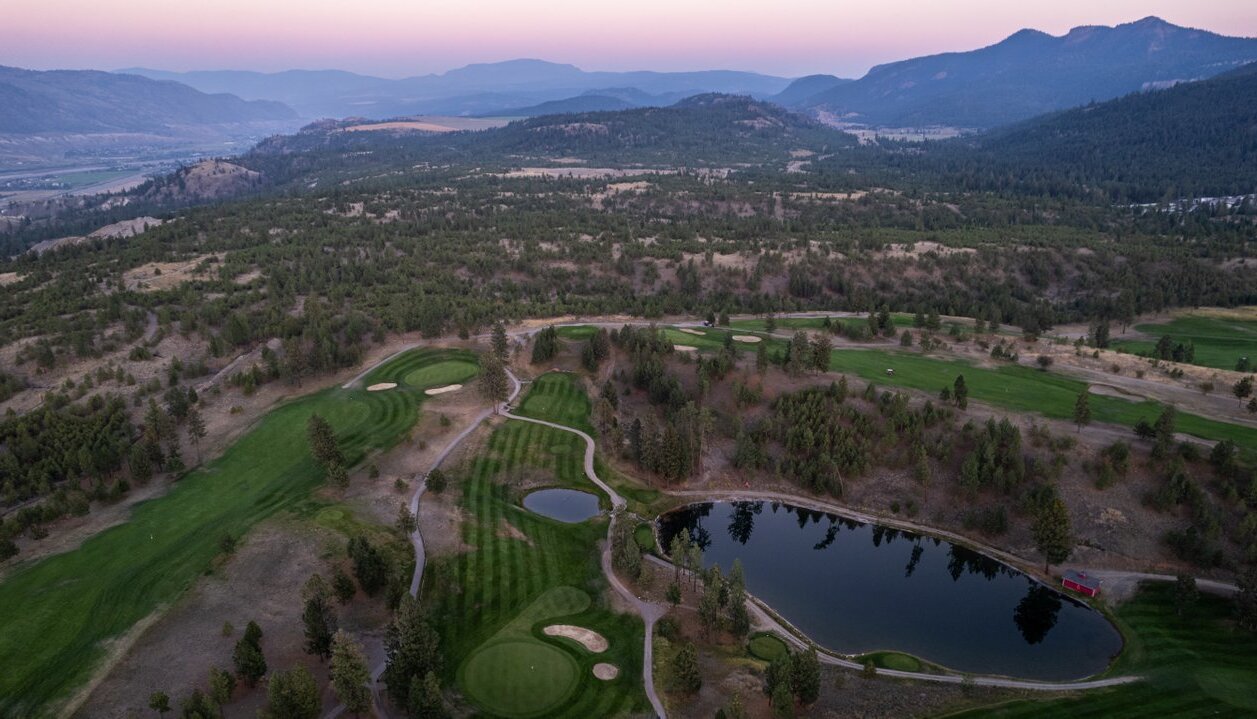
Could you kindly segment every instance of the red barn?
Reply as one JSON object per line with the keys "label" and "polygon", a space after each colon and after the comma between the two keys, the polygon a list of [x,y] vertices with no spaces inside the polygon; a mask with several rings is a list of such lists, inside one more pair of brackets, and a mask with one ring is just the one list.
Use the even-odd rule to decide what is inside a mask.
{"label": "red barn", "polygon": [[1084,572],[1079,572],[1068,569],[1065,573],[1062,579],[1062,584],[1065,588],[1079,593],[1089,597],[1095,597],[1100,593],[1101,583],[1099,579],[1090,577]]}

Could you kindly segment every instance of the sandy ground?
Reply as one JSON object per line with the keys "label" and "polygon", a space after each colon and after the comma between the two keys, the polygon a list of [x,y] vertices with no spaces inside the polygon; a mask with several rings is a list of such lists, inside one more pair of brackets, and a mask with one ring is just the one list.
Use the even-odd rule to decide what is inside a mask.
{"label": "sandy ground", "polygon": [[475,118],[440,116],[421,116],[408,120],[385,122],[367,123],[343,128],[338,131],[347,132],[376,131],[402,131],[451,132],[465,130],[480,130],[500,127],[508,123],[508,118]]}
{"label": "sandy ground", "polygon": [[687,345],[673,344],[673,350],[681,352],[697,352],[699,348],[692,346]]}
{"label": "sandy ground", "polygon": [[429,396],[435,396],[460,390],[463,386],[462,384],[452,384],[436,388],[432,388],[425,391],[425,394]]}
{"label": "sandy ground", "polygon": [[24,277],[15,272],[6,272],[4,273],[0,273],[0,286],[5,286],[16,283],[22,280]]}
{"label": "sandy ground", "polygon": [[640,168],[619,168],[559,167],[523,167],[505,173],[500,176],[511,178],[526,178],[547,177],[554,178],[587,179],[610,177],[617,178],[656,174],[676,174],[676,170],[668,169]]}
{"label": "sandy ground", "polygon": [[366,388],[368,392],[376,392],[394,389],[397,387],[397,383],[387,382],[370,385]]}
{"label": "sandy ground", "polygon": [[197,268],[202,262],[215,255],[200,255],[183,261],[175,262],[153,262],[126,271],[123,275],[124,286],[129,290],[154,291],[169,289],[189,280],[206,277],[206,273],[198,273]]}
{"label": "sandy ground", "polygon": [[761,342],[763,340],[760,337],[751,335],[734,335],[733,338],[736,341],[753,344]]}
{"label": "sandy ground", "polygon": [[581,644],[590,652],[599,653],[606,651],[609,645],[605,637],[593,630],[573,625],[549,625],[542,630],[547,636],[558,636],[571,639]]}
{"label": "sandy ground", "polygon": [[595,677],[604,681],[608,681],[616,678],[619,673],[619,668],[612,664],[606,663],[596,663],[592,671]]}

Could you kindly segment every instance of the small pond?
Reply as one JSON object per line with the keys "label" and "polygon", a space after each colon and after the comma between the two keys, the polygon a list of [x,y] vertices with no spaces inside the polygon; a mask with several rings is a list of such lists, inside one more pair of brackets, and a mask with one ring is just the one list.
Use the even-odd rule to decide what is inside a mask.
{"label": "small pond", "polygon": [[597,496],[586,492],[568,489],[553,488],[534,491],[524,497],[523,504],[525,508],[537,514],[568,523],[578,523],[599,514],[599,501]]}
{"label": "small pond", "polygon": [[1100,613],[998,561],[945,540],[788,505],[763,502],[715,502],[680,509],[660,517],[660,535],[665,547],[685,528],[704,549],[704,564],[719,564],[726,576],[735,558],[742,560],[748,590],[820,645],[848,655],[884,649],[905,652],[958,671],[1054,681],[1078,679],[1102,672],[1123,646],[1119,632]]}

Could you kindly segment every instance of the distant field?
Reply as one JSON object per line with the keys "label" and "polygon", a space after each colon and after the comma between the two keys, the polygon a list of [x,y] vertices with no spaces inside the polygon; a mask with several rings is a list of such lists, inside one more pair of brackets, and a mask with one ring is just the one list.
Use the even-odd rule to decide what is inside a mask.
{"label": "distant field", "polygon": [[[391,446],[414,424],[424,397],[422,388],[403,385],[386,393],[332,388],[279,406],[216,460],[178,480],[166,495],[136,506],[129,521],[91,537],[77,549],[16,569],[0,587],[0,716],[38,716],[54,713],[53,705],[83,683],[105,654],[103,643],[128,631],[136,622],[175,600],[212,566],[223,535],[242,536],[253,524],[299,503],[323,478],[308,451],[306,423],[311,414],[320,413],[334,426],[348,460],[358,462],[369,450]],[[471,352],[450,350],[416,350],[402,355],[370,376],[385,377],[443,365],[475,362]]]}
{"label": "distant field", "polygon": [[419,116],[402,120],[367,123],[345,127],[341,131],[350,132],[377,131],[418,131],[442,133],[469,130],[483,130],[502,126],[508,123],[511,118],[475,118],[451,116]]}
{"label": "distant field", "polygon": [[[1257,320],[1195,315],[1186,315],[1162,324],[1143,324],[1134,326],[1136,330],[1155,339],[1167,334],[1176,342],[1192,342],[1195,347],[1195,355],[1193,364],[1221,369],[1234,370],[1239,359],[1245,356],[1257,364]],[[1120,340],[1113,343],[1114,347],[1119,347],[1133,353],[1150,355],[1154,350],[1157,339],[1147,340]]]}
{"label": "distant field", "polygon": [[1107,690],[1089,691],[1068,699],[1019,701],[956,715],[967,719],[1076,718],[1211,717],[1257,717],[1257,636],[1235,628],[1233,602],[1211,595],[1202,595],[1198,604],[1179,616],[1175,607],[1172,584],[1145,585],[1135,598],[1117,607],[1116,616],[1128,643],[1126,649],[1109,672],[1114,675],[1134,674],[1144,677],[1144,681]]}
{"label": "distant field", "polygon": [[[455,482],[466,517],[462,539],[472,549],[462,554],[434,559],[424,577],[423,600],[431,608],[446,651],[446,670],[473,704],[490,715],[509,717],[588,717],[632,714],[648,708],[641,683],[643,625],[638,617],[612,612],[601,595],[605,584],[599,563],[597,544],[605,537],[605,518],[567,525],[522,509],[507,482],[516,476],[540,477],[560,486],[590,490],[582,470],[585,442],[571,433],[521,421],[508,421],[493,432],[484,451]],[[548,418],[589,419],[578,415],[567,375],[553,373],[535,382],[520,405]],[[570,624],[594,630],[608,639],[609,649],[596,655],[567,639],[545,636],[540,630],[550,623]],[[591,667],[600,661],[617,665],[621,674],[610,682],[594,679]]]}

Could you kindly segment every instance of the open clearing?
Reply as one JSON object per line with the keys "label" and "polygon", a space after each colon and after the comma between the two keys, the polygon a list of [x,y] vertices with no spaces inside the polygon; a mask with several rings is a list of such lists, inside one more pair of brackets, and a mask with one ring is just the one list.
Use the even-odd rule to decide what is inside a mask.
{"label": "open clearing", "polygon": [[[463,540],[468,552],[435,558],[425,573],[422,595],[440,632],[448,660],[446,670],[471,701],[485,712],[506,717],[583,717],[627,714],[649,709],[641,683],[643,625],[639,617],[613,612],[607,603],[597,548],[606,531],[605,518],[579,524],[566,524],[531,513],[518,505],[515,479],[540,478],[550,486],[589,489],[583,470],[584,440],[569,432],[523,421],[507,421],[495,428],[482,452],[462,468],[452,470],[464,513]],[[548,419],[588,413],[588,402],[572,377],[552,372],[534,382],[519,411]],[[547,637],[542,630],[560,616],[563,624],[592,629],[607,640],[608,650],[596,656],[566,639]],[[616,680],[599,681],[593,675],[594,658],[623,668]],[[574,671],[575,683],[568,685],[568,670]]]}
{"label": "open clearing", "polygon": [[[129,521],[89,538],[78,549],[16,568],[0,586],[0,661],[0,716],[27,716],[51,712],[50,706],[84,683],[106,654],[108,642],[175,600],[212,566],[223,535],[241,536],[257,522],[295,505],[320,483],[322,474],[307,450],[306,421],[316,412],[332,423],[349,463],[356,463],[370,450],[393,446],[415,422],[423,396],[419,389],[376,393],[332,388],[277,407],[219,458],[179,479],[166,496],[138,505]],[[469,351],[424,349],[407,352],[370,374],[369,379],[386,379],[399,372],[426,369],[437,375],[444,363],[475,366]]]}
{"label": "open clearing", "polygon": [[572,625],[551,625],[544,628],[544,633],[548,636],[558,636],[571,639],[581,644],[587,650],[594,653],[605,652],[609,644],[603,636],[592,630]]}
{"label": "open clearing", "polygon": [[962,717],[1034,718],[1079,717],[1229,717],[1252,716],[1257,712],[1257,637],[1234,626],[1234,602],[1209,594],[1202,594],[1198,602],[1179,615],[1174,600],[1174,586],[1168,583],[1144,584],[1134,598],[1116,608],[1116,619],[1127,640],[1127,648],[1112,667],[1109,674],[1139,674],[1146,680],[1108,690],[1087,692],[1075,698],[1050,701],[1022,701],[964,713]]}

